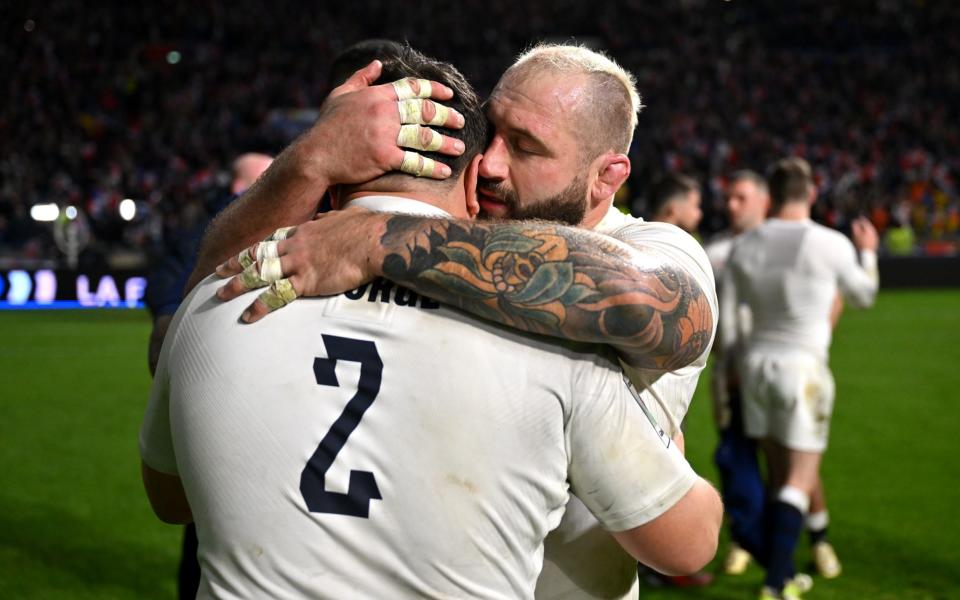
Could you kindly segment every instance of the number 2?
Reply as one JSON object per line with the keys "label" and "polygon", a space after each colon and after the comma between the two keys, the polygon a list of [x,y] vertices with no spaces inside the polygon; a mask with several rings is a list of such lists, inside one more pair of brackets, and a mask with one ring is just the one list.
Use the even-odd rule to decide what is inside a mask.
{"label": "number 2", "polygon": [[324,386],[340,387],[335,370],[338,360],[359,362],[361,367],[357,391],[323,438],[301,473],[300,490],[310,512],[327,513],[369,518],[370,500],[382,498],[373,473],[366,471],[351,470],[347,493],[331,492],[325,489],[325,477],[341,449],[379,393],[382,378],[383,364],[374,342],[328,335],[321,335],[329,358],[315,358],[313,367],[317,383]]}

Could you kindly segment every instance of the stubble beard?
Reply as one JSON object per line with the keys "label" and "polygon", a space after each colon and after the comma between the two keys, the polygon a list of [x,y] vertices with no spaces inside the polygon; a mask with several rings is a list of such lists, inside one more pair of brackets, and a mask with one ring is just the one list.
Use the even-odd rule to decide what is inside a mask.
{"label": "stubble beard", "polygon": [[508,210],[508,218],[515,220],[536,220],[555,221],[572,226],[577,226],[583,221],[586,214],[586,183],[583,177],[576,176],[567,187],[553,196],[540,200],[524,203],[520,201],[514,190],[501,183],[481,183],[482,187],[504,202]]}

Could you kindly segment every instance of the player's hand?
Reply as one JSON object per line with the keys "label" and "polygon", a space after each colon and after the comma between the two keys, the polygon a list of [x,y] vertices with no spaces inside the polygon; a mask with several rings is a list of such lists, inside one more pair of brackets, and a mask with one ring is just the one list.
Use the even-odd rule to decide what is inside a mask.
{"label": "player's hand", "polygon": [[421,176],[442,179],[448,178],[451,172],[448,166],[404,149],[435,151],[457,157],[464,152],[464,143],[420,124],[457,129],[464,127],[464,117],[458,112],[430,99],[450,100],[454,92],[443,84],[420,79],[407,79],[380,85],[371,85],[379,78],[382,68],[380,61],[373,61],[332,92],[321,108],[318,120],[310,130],[295,143],[309,171],[323,174],[330,185],[366,182],[394,169]]}
{"label": "player's hand", "polygon": [[371,212],[363,208],[348,208],[318,215],[314,220],[295,227],[280,229],[264,241],[254,245],[217,267],[216,274],[230,280],[216,292],[218,297],[226,302],[256,288],[267,288],[241,315],[242,322],[252,323],[301,296],[328,296],[354,289],[378,276],[382,260],[378,258],[379,241],[385,227],[386,215]]}
{"label": "player's hand", "polygon": [[868,219],[860,217],[851,222],[851,231],[854,244],[858,250],[876,251],[879,245],[879,236],[877,231]]}

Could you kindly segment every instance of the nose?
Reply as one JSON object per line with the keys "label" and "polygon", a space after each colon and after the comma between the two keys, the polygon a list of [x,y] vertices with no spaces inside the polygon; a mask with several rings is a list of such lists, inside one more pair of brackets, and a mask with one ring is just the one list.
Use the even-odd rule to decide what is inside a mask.
{"label": "nose", "polygon": [[490,144],[484,153],[479,168],[478,173],[481,178],[497,181],[502,181],[507,179],[508,165],[508,155],[505,143],[503,139],[500,135],[495,135]]}

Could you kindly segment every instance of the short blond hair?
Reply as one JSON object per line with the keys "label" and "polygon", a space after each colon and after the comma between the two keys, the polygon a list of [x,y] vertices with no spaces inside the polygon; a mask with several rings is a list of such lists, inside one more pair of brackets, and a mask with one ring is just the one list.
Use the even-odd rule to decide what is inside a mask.
{"label": "short blond hair", "polygon": [[[643,107],[634,76],[607,55],[580,45],[566,44],[547,44],[541,43],[523,52],[505,73],[501,81],[514,78],[525,78],[545,72],[561,75],[586,74],[593,82],[588,108],[594,122],[579,128],[590,132],[591,145],[603,152],[611,149],[624,153],[629,150],[639,113]],[[595,133],[599,131],[603,135],[601,140]]]}

